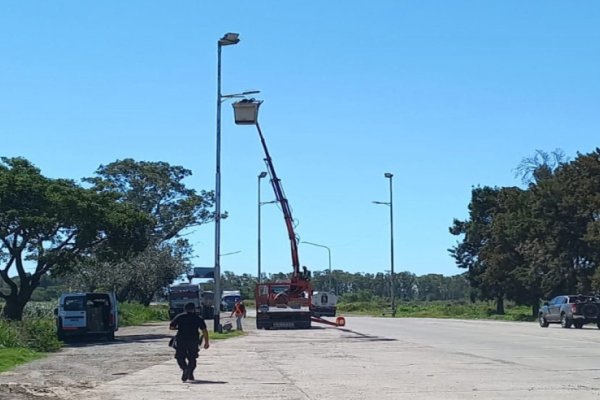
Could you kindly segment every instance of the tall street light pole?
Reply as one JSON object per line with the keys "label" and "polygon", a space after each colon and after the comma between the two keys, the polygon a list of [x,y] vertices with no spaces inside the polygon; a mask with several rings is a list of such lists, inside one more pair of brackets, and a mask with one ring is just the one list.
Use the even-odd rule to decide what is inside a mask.
{"label": "tall street light pole", "polygon": [[329,291],[332,291],[332,280],[331,259],[331,252],[330,248],[324,245],[314,243],[305,241],[300,242],[303,243],[327,249],[328,253],[328,267],[329,265],[328,279]]}
{"label": "tall street light pole", "polygon": [[[223,46],[234,45],[239,42],[239,34],[235,33],[226,33],[218,42],[217,81],[216,143],[216,163],[215,186],[215,240],[214,259],[215,301],[220,303],[221,298],[220,265],[220,232],[221,210],[221,171],[220,164],[221,142],[221,106],[223,98],[221,91],[221,52]],[[217,311],[214,316],[214,332],[221,332],[220,319],[220,313]]]}
{"label": "tall street light pole", "polygon": [[390,260],[391,282],[391,287],[390,292],[391,298],[392,316],[395,317],[396,313],[395,290],[395,283],[394,260],[394,240],[393,231],[394,233],[393,224],[393,196],[392,183],[393,173],[384,173],[384,177],[389,179],[389,202],[385,202],[373,201],[373,203],[385,205],[389,206],[390,210]]}
{"label": "tall street light pole", "polygon": [[261,205],[262,207],[261,200],[261,180],[267,176],[267,171],[262,171],[258,176],[258,200],[257,204],[258,212],[258,250],[257,255],[258,259],[257,263],[258,263],[257,275],[258,279],[258,283],[261,283],[262,279],[261,266]]}

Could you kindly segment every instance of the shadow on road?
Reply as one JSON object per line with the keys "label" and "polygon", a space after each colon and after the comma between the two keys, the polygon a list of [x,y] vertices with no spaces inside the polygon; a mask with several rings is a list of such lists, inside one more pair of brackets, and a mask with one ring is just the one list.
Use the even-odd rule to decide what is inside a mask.
{"label": "shadow on road", "polygon": [[352,329],[342,328],[337,328],[340,330],[344,332],[349,333],[353,335],[352,339],[364,340],[378,342],[378,341],[383,342],[393,341],[397,341],[397,339],[378,336],[365,334],[351,330]]}
{"label": "shadow on road", "polygon": [[195,380],[193,381],[189,381],[185,383],[190,384],[226,384],[229,382],[223,381],[218,381],[200,380]]}
{"label": "shadow on road", "polygon": [[164,340],[166,344],[172,335],[164,334],[138,334],[134,335],[122,335],[118,336],[113,340],[109,341],[103,338],[92,338],[88,337],[76,338],[70,338],[65,341],[65,347],[75,347],[98,346],[117,345],[131,343],[142,343],[160,340]]}

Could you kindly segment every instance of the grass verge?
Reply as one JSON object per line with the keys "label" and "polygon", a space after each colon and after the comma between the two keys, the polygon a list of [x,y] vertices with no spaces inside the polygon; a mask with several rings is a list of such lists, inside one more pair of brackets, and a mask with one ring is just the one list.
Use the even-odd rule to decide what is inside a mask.
{"label": "grass verge", "polygon": [[[478,302],[474,303],[462,302],[447,302],[439,301],[437,302],[398,302],[396,309],[396,317],[425,318],[443,318],[466,319],[484,319],[514,321],[531,321],[535,320],[531,312],[531,308],[526,306],[519,306],[508,303],[505,307],[505,314],[496,314],[494,302]],[[341,303],[338,306],[338,314],[344,314],[380,316],[385,312],[389,317],[389,305],[383,305],[376,302],[365,302]]]}
{"label": "grass verge", "polygon": [[233,330],[228,332],[218,333],[210,332],[210,340],[219,340],[231,338],[245,335],[246,334],[242,331]]}
{"label": "grass verge", "polygon": [[4,372],[9,370],[21,364],[25,363],[44,357],[44,354],[29,349],[23,348],[0,348],[0,372]]}

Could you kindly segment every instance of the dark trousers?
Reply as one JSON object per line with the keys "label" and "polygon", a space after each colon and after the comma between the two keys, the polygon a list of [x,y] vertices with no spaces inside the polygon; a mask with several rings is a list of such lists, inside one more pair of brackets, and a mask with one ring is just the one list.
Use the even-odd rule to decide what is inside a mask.
{"label": "dark trousers", "polygon": [[177,339],[177,346],[175,356],[179,366],[183,370],[188,369],[191,373],[196,368],[200,342],[197,340],[187,340]]}

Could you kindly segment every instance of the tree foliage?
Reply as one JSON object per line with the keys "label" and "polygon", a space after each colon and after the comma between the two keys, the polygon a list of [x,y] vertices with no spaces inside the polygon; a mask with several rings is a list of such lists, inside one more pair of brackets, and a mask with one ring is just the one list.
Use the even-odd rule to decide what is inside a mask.
{"label": "tree foliage", "polygon": [[82,188],[72,181],[63,179],[51,179],[43,176],[38,168],[23,158],[2,158],[0,164],[0,263],[0,276],[10,289],[0,291],[0,295],[6,302],[3,312],[3,318],[18,320],[22,318],[23,308],[46,273],[70,270],[78,260],[94,252],[102,259],[122,257],[132,251],[142,250],[146,245],[146,232],[151,221],[128,205],[117,202],[114,195]]}
{"label": "tree foliage", "polygon": [[560,293],[586,293],[600,290],[600,274],[598,267],[600,254],[600,149],[588,154],[578,154],[575,160],[566,163],[561,152],[555,151],[551,155],[538,151],[534,157],[526,159],[520,164],[521,171],[529,170],[531,178],[527,189],[478,187],[473,189],[467,221],[455,220],[449,232],[462,238],[450,251],[458,266],[468,270],[467,275],[476,296],[501,302],[506,298],[531,307],[535,314],[541,298],[548,298]]}
{"label": "tree foliage", "polygon": [[182,231],[214,220],[214,214],[211,210],[214,202],[214,193],[203,191],[199,193],[186,187],[183,180],[191,175],[191,171],[179,166],[172,166],[165,162],[140,162],[130,159],[116,161],[105,166],[100,166],[95,177],[84,179],[96,192],[115,196],[122,202],[147,215],[154,222],[148,234],[150,241],[149,247],[135,258],[117,263],[102,263],[92,257],[84,263],[80,264],[77,275],[72,278],[72,282],[89,289],[96,287],[109,288],[117,293],[120,300],[136,300],[148,304],[158,291],[189,271],[190,265],[191,248],[187,240],[181,237]]}

